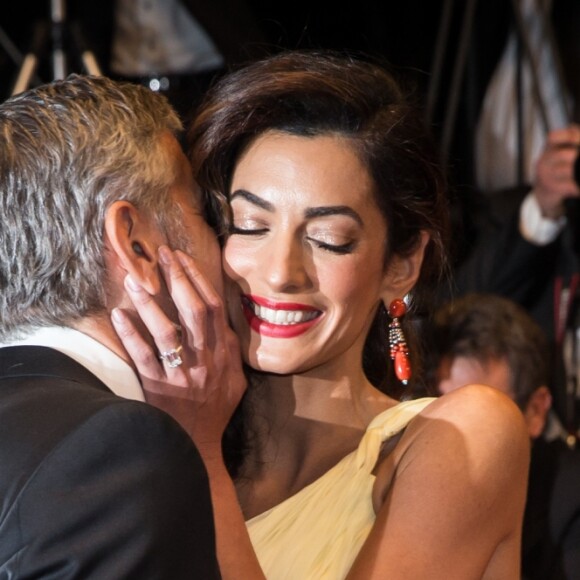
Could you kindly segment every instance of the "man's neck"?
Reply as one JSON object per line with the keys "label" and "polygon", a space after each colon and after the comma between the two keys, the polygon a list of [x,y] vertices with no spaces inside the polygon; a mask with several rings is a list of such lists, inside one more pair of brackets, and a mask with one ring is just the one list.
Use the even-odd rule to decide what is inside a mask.
{"label": "man's neck", "polygon": [[106,314],[90,317],[86,317],[78,321],[71,325],[74,329],[84,333],[97,341],[109,349],[125,361],[135,370],[135,366],[133,362],[116,333],[107,315]]}

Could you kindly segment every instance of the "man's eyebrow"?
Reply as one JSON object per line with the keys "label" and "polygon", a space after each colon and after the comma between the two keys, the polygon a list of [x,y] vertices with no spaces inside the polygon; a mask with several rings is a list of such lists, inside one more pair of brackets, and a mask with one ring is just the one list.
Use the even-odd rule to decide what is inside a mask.
{"label": "man's eyebrow", "polygon": [[244,199],[250,203],[270,212],[274,212],[275,210],[274,206],[270,203],[255,195],[243,189],[239,189],[232,193],[230,197],[230,202],[237,198],[241,198]]}
{"label": "man's eyebrow", "polygon": [[310,219],[311,218],[323,217],[337,215],[345,215],[350,217],[356,221],[360,226],[364,226],[363,221],[359,214],[351,208],[347,206],[321,206],[319,207],[308,208],[305,212],[305,217]]}

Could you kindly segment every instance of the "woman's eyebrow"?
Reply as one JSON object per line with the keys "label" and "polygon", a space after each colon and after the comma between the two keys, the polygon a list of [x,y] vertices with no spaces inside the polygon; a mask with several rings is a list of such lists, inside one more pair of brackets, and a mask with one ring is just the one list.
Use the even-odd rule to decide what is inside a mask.
{"label": "woman's eyebrow", "polygon": [[360,226],[364,226],[363,221],[359,214],[351,208],[347,206],[322,206],[318,207],[308,208],[305,212],[305,218],[313,218],[337,215],[345,215],[350,217],[356,221]]}
{"label": "woman's eyebrow", "polygon": [[270,203],[263,199],[243,189],[239,189],[232,193],[230,197],[230,202],[237,198],[241,198],[244,199],[250,203],[270,212],[274,212],[275,210],[274,206]]}
{"label": "woman's eyebrow", "polygon": [[[303,213],[307,219],[337,215],[344,215],[350,217],[361,226],[365,225],[359,214],[351,208],[343,205],[337,206],[322,206],[309,208]],[[270,212],[275,212],[275,206],[271,203],[243,189],[239,189],[231,194],[230,202],[237,198],[241,198],[258,207]]]}

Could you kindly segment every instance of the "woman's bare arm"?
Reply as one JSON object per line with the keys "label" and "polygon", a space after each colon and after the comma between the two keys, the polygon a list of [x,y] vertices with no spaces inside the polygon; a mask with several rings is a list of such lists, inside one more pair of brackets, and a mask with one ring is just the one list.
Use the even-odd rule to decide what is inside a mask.
{"label": "woman's bare arm", "polygon": [[181,343],[183,364],[172,368],[160,361],[155,351],[126,314],[120,311],[114,312],[112,318],[115,329],[138,370],[147,401],[171,414],[190,435],[197,446],[204,461],[209,477],[216,531],[218,559],[223,580],[245,578],[251,580],[264,578],[251,544],[233,484],[224,463],[221,444],[224,430],[245,389],[246,383],[243,373],[237,339],[226,322],[222,300],[200,272],[193,259],[180,252],[171,252],[166,248],[162,248],[161,268],[172,298],[179,312],[182,331],[181,335],[148,293],[143,289],[130,283],[125,285],[136,309],[160,352],[170,349]]}

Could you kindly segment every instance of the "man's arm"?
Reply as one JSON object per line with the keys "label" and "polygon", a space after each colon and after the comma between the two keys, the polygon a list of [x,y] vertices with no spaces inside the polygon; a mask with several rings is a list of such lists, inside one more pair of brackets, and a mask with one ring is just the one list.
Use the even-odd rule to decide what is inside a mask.
{"label": "man's arm", "polygon": [[561,249],[561,233],[566,224],[566,204],[569,199],[579,198],[580,190],[576,182],[574,170],[580,144],[580,128],[574,124],[549,133],[543,152],[536,162],[532,187],[506,190],[488,196],[478,218],[480,225],[476,244],[465,261],[457,267],[455,279],[458,293],[473,291],[497,293],[508,297],[528,308],[532,308],[553,282]]}
{"label": "man's arm", "polygon": [[482,209],[486,217],[480,216],[481,224],[474,247],[465,260],[455,270],[455,281],[458,295],[468,292],[489,292],[506,296],[523,305],[532,304],[539,293],[543,292],[547,285],[552,283],[556,268],[560,244],[560,238],[542,245],[533,243],[523,236],[520,227],[520,208],[526,194],[523,190],[506,191],[492,199]]}

